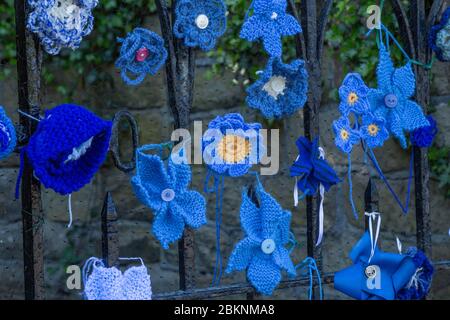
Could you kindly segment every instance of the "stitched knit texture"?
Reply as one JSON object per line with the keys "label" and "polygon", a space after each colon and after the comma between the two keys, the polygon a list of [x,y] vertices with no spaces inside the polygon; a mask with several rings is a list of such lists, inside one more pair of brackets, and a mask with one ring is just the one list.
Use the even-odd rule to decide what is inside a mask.
{"label": "stitched knit texture", "polygon": [[82,275],[85,279],[84,288],[84,295],[87,300],[151,300],[152,296],[151,281],[150,275],[148,274],[147,269],[144,265],[130,267],[123,273],[116,267],[107,268],[101,259],[91,258],[85,264],[91,264],[88,269],[93,270],[87,270],[87,274]]}
{"label": "stitched knit texture", "polygon": [[333,128],[335,136],[335,145],[345,153],[351,153],[353,146],[360,143],[360,136],[359,131],[355,129],[351,126],[348,117],[342,116],[337,120],[333,121]]}
{"label": "stitched knit texture", "polygon": [[[121,71],[121,76],[125,83],[129,85],[139,85],[145,78],[147,74],[155,75],[165,62],[167,58],[167,51],[164,45],[164,40],[157,34],[149,30],[142,28],[135,28],[132,32],[128,33],[125,39],[118,38],[118,41],[122,43],[120,50],[120,55],[115,64]],[[129,75],[130,72],[135,78],[133,80]]]}
{"label": "stitched knit texture", "polygon": [[389,137],[389,133],[386,127],[386,123],[383,118],[377,117],[369,112],[362,116],[362,124],[359,131],[359,134],[369,148],[382,147],[384,143]]}
{"label": "stitched knit texture", "polygon": [[265,49],[270,56],[281,57],[282,53],[282,42],[281,38],[284,36],[290,36],[302,32],[302,28],[296,19],[291,15],[286,13],[287,5],[287,0],[254,0],[253,5],[249,10],[249,11],[253,8],[253,12],[252,16],[246,18],[240,33],[240,37],[249,41],[253,42],[258,40],[262,41]]}
{"label": "stitched knit texture", "polygon": [[415,94],[415,78],[410,62],[400,68],[395,68],[391,59],[390,55],[385,46],[381,43],[379,62],[377,69],[378,88],[369,90],[369,100],[373,114],[377,117],[383,118],[386,122],[387,128],[399,141],[403,148],[407,148],[405,133],[429,125],[429,123],[419,105],[410,99]]}
{"label": "stitched knit texture", "polygon": [[191,179],[191,170],[189,165],[182,163],[176,163],[172,160],[172,156],[168,159],[167,169],[159,155],[147,154],[145,152],[151,150],[162,150],[160,145],[147,145],[137,149],[137,163],[136,174],[131,180],[134,191],[139,200],[154,211],[153,232],[155,236],[160,242],[164,249],[168,249],[170,244],[180,239],[183,233],[186,224],[192,228],[197,229],[206,223],[206,205],[204,197],[196,191],[192,191],[188,189]]}
{"label": "stitched knit texture", "polygon": [[339,96],[341,101],[339,107],[339,109],[342,115],[347,116],[351,113],[358,115],[368,112],[370,108],[369,103],[367,97],[369,89],[364,82],[360,74],[356,73],[349,73],[345,78],[342,85],[339,89]]}
{"label": "stitched knit texture", "polygon": [[266,193],[261,184],[257,184],[256,193],[259,204],[254,203],[248,195],[248,189],[244,188],[242,195],[242,202],[240,210],[240,215],[241,225],[245,234],[245,238],[236,245],[229,259],[226,272],[239,271],[247,270],[247,278],[257,291],[266,295],[271,295],[273,291],[281,280],[281,270],[287,271],[289,275],[295,276],[296,272],[288,251],[285,247],[289,241],[289,234],[291,217],[291,213],[283,209],[278,203],[270,194]]}
{"label": "stitched knit texture", "polygon": [[89,183],[106,158],[110,140],[112,123],[101,119],[86,109],[75,105],[65,104],[46,111],[45,118],[40,121],[26,148],[26,154],[32,164],[35,175],[46,188],[50,188],[62,195],[70,194],[79,190],[84,186]]}
{"label": "stitched knit texture", "polygon": [[431,147],[433,143],[434,139],[438,132],[437,124],[433,117],[431,115],[427,115],[427,120],[429,121],[430,125],[414,130],[411,135],[411,144],[412,144],[419,147]]}
{"label": "stitched knit texture", "polygon": [[440,23],[432,27],[429,33],[428,43],[430,48],[435,52],[439,60],[446,62],[450,61],[450,41],[448,40],[450,36],[450,7],[448,7],[441,18]]}
{"label": "stitched knit texture", "polygon": [[92,10],[98,5],[98,0],[28,0],[31,11],[28,17],[27,26],[28,30],[37,34],[46,52],[52,55],[58,54],[62,48],[67,48],[76,49],[81,45],[82,38],[90,34],[93,28],[93,19]]}
{"label": "stitched knit texture", "polygon": [[265,118],[280,118],[292,115],[299,109],[303,107],[307,99],[308,81],[308,75],[303,60],[295,60],[288,64],[284,64],[280,58],[270,58],[264,71],[256,82],[247,89],[247,97],[246,101],[250,108],[259,109]]}
{"label": "stitched knit texture", "polygon": [[226,16],[226,6],[223,0],[180,0],[176,2],[175,15],[176,17],[173,29],[176,37],[184,40],[184,44],[189,47],[200,47],[203,51],[208,51],[214,48],[218,38],[225,34],[227,21]]}
{"label": "stitched knit texture", "polygon": [[0,105],[0,160],[5,158],[9,156],[14,150],[16,146],[17,142],[16,132],[13,124],[6,114],[3,108]]}

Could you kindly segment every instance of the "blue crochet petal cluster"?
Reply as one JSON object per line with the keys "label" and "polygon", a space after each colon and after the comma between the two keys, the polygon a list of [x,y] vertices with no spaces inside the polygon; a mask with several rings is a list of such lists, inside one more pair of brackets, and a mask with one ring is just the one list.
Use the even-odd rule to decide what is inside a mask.
{"label": "blue crochet petal cluster", "polygon": [[254,0],[253,5],[249,10],[253,8],[253,14],[245,20],[240,33],[240,37],[249,41],[253,42],[258,40],[262,41],[265,49],[270,56],[281,57],[282,53],[282,42],[281,38],[284,36],[290,36],[302,32],[302,28],[296,19],[291,15],[286,13],[287,5],[287,0]]}
{"label": "blue crochet petal cluster", "polygon": [[410,141],[411,139],[411,144],[422,148],[427,147],[431,147],[432,143],[433,143],[434,139],[438,132],[437,124],[433,117],[430,114],[426,117],[430,124],[429,126],[422,127],[413,131],[411,134]]}
{"label": "blue crochet petal cluster", "polygon": [[448,40],[450,36],[450,7],[448,7],[441,18],[440,23],[432,27],[429,33],[428,43],[430,48],[435,52],[439,60],[446,62],[450,61],[450,41]]}
{"label": "blue crochet petal cluster", "polygon": [[361,115],[368,112],[370,109],[369,103],[367,97],[369,89],[364,82],[360,74],[356,73],[349,73],[345,78],[342,85],[339,89],[339,96],[341,101],[339,107],[339,109],[342,115],[347,116],[352,112],[357,115]]}
{"label": "blue crochet petal cluster", "polygon": [[235,247],[230,257],[226,271],[227,272],[247,270],[247,278],[257,291],[266,295],[271,295],[273,291],[281,280],[281,270],[287,271],[289,275],[295,276],[296,272],[288,251],[285,247],[289,241],[289,235],[291,215],[289,211],[283,210],[277,202],[270,194],[266,193],[260,183],[256,189],[259,204],[254,203],[248,195],[248,190],[246,187],[242,193],[242,202],[240,210],[241,225],[245,233],[245,238],[240,241]]}
{"label": "blue crochet petal cluster", "polygon": [[303,107],[307,99],[308,81],[308,75],[303,60],[295,60],[288,64],[283,63],[280,58],[271,57],[269,60],[265,69],[262,73],[257,81],[247,89],[247,97],[246,101],[249,107],[260,110],[265,118],[279,118],[292,115],[299,109]]}
{"label": "blue crochet petal cluster", "polygon": [[50,188],[62,195],[70,194],[79,190],[84,186],[89,183],[104,161],[106,157],[110,142],[112,122],[103,120],[84,108],[76,105],[64,104],[47,111],[44,118],[39,123],[36,131],[31,138],[25,152],[33,167],[35,175],[46,188]]}
{"label": "blue crochet petal cluster", "polygon": [[206,205],[204,197],[199,193],[188,189],[191,179],[191,170],[188,164],[181,163],[179,164],[172,161],[172,157],[169,157],[167,168],[164,163],[158,155],[150,154],[145,154],[147,150],[160,149],[161,145],[147,145],[138,149],[137,154],[137,169],[136,174],[131,180],[134,191],[139,200],[154,211],[153,232],[156,237],[160,242],[164,249],[168,249],[170,244],[180,239],[183,233],[186,224],[192,228],[197,229],[206,223]]}
{"label": "blue crochet petal cluster", "polygon": [[97,6],[99,0],[28,0],[31,11],[28,17],[27,26],[28,30],[37,34],[45,50],[50,54],[55,55],[59,53],[62,48],[66,48],[77,49],[80,45],[82,38],[90,34],[93,28],[93,24],[94,18],[91,11]]}
{"label": "blue crochet petal cluster", "polygon": [[369,148],[374,148],[383,146],[384,142],[389,138],[389,133],[386,127],[385,119],[377,117],[370,113],[362,115],[362,125],[359,131],[360,136],[364,141]]}
{"label": "blue crochet petal cluster", "polygon": [[[118,39],[122,44],[120,50],[120,55],[115,64],[121,71],[121,76],[125,83],[129,85],[139,85],[145,78],[147,74],[155,75],[165,62],[167,58],[167,51],[164,45],[164,40],[157,34],[149,30],[142,28],[135,28],[132,32],[128,33],[125,39]],[[129,75],[130,72],[136,78],[132,79]]]}
{"label": "blue crochet petal cluster", "polygon": [[358,130],[354,129],[350,124],[350,122],[347,117],[342,116],[337,120],[333,122],[333,128],[335,136],[335,142],[336,146],[340,148],[344,152],[349,154],[352,150],[354,145],[359,144],[360,140],[360,136]]}
{"label": "blue crochet petal cluster", "polygon": [[226,6],[223,0],[180,0],[176,2],[175,15],[174,34],[177,38],[184,39],[184,45],[191,47],[200,47],[203,51],[208,51],[214,48],[218,38],[225,34],[227,21],[226,16]]}
{"label": "blue crochet petal cluster", "polygon": [[9,156],[14,150],[16,146],[17,142],[16,132],[13,124],[10,118],[6,114],[3,108],[0,105],[0,160],[5,158]]}

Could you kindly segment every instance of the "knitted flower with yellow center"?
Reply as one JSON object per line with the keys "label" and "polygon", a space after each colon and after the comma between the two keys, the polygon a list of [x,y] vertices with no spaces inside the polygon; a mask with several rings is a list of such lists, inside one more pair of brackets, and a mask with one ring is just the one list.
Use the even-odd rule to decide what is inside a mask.
{"label": "knitted flower with yellow center", "polygon": [[250,142],[243,137],[236,135],[231,134],[225,136],[220,140],[219,145],[217,150],[219,155],[225,162],[232,163],[238,163],[243,161],[246,157],[250,156],[251,152],[251,146]]}
{"label": "knitted flower with yellow center", "polygon": [[337,120],[333,122],[333,128],[335,135],[335,143],[343,152],[347,153],[351,152],[354,145],[359,143],[360,137],[359,132],[351,127],[349,120],[345,117],[342,117]]}
{"label": "knitted flower with yellow center", "polygon": [[360,129],[360,135],[361,137],[369,148],[381,147],[384,143],[389,137],[389,133],[386,127],[384,119],[375,117],[369,113],[362,116],[362,125]]}
{"label": "knitted flower with yellow center", "polygon": [[366,113],[369,109],[369,102],[368,104],[367,96],[369,89],[365,84],[360,74],[356,73],[349,73],[345,78],[342,85],[339,89],[339,94],[341,102],[339,108],[341,113],[346,116],[351,112],[355,113],[356,115],[360,115]]}

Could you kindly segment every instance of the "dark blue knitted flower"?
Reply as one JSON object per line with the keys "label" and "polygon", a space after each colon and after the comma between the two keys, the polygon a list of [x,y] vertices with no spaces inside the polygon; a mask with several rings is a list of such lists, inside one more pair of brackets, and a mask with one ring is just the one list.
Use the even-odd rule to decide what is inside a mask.
{"label": "dark blue knitted flower", "polygon": [[279,118],[292,115],[294,112],[303,107],[307,99],[308,81],[308,75],[303,60],[295,60],[289,64],[284,64],[280,58],[270,58],[265,69],[262,73],[257,81],[247,89],[247,97],[246,101],[249,107],[260,110],[265,118]]}
{"label": "dark blue knitted flower", "polygon": [[30,139],[29,143],[25,150],[34,170],[35,175],[46,188],[50,188],[62,195],[70,194],[77,191],[90,182],[92,178],[105,160],[109,146],[112,122],[101,119],[89,111],[79,106],[66,104],[46,111],[45,118],[40,121],[36,131]]}
{"label": "dark blue knitted flower", "polygon": [[422,127],[413,131],[410,138],[412,145],[414,145],[420,147],[431,147],[432,143],[433,143],[434,139],[438,132],[437,124],[433,117],[429,115],[426,117],[430,124],[429,126]]}
{"label": "dark blue knitted flower", "polygon": [[450,7],[448,7],[441,18],[440,23],[432,27],[429,34],[428,43],[430,48],[435,52],[438,59],[445,62],[450,61]]}
{"label": "dark blue knitted flower", "polygon": [[339,96],[341,101],[339,107],[341,114],[345,116],[348,116],[350,112],[360,115],[368,112],[370,108],[367,96],[369,89],[364,82],[360,74],[356,73],[349,73],[345,78],[342,85],[339,89]]}
{"label": "dark blue knitted flower", "polygon": [[279,204],[270,194],[266,193],[261,184],[257,185],[256,192],[258,204],[254,203],[248,194],[248,190],[246,187],[242,193],[242,202],[240,210],[241,225],[245,233],[245,238],[236,245],[230,257],[226,271],[227,272],[247,270],[247,278],[257,291],[266,295],[271,295],[273,291],[281,280],[281,270],[287,271],[289,275],[295,276],[296,272],[288,251],[285,247],[289,241],[291,213],[283,209]]}
{"label": "dark blue knitted flower", "polygon": [[9,156],[14,150],[16,146],[17,142],[16,132],[13,124],[6,114],[3,108],[0,105],[0,160],[5,158]]}
{"label": "dark blue knitted flower", "polygon": [[147,145],[137,149],[137,159],[136,174],[131,181],[135,194],[142,203],[154,210],[155,217],[153,223],[153,233],[160,242],[164,249],[168,249],[170,244],[180,239],[183,233],[186,224],[195,229],[199,228],[206,223],[206,206],[204,197],[198,192],[189,190],[188,187],[191,181],[191,170],[188,164],[182,163],[174,162],[171,155],[169,158],[167,167],[158,155],[144,153],[150,150],[162,150],[162,145]]}
{"label": "dark blue knitted flower", "polygon": [[214,48],[218,38],[225,34],[227,21],[226,16],[226,6],[223,0],[180,0],[176,2],[175,13],[176,17],[174,25],[174,34],[177,38],[184,39],[185,46],[194,47],[200,47],[203,51],[208,51]]}
{"label": "dark blue knitted flower", "polygon": [[253,15],[247,18],[246,19],[243,25],[240,33],[240,37],[252,42],[258,40],[262,40],[265,49],[270,56],[280,57],[282,54],[282,36],[290,36],[302,32],[302,28],[298,22],[293,16],[286,13],[287,5],[287,0],[254,0],[253,7],[248,9],[254,8]]}
{"label": "dark blue knitted flower", "polygon": [[389,133],[386,127],[384,118],[378,118],[369,113],[362,115],[362,125],[360,128],[360,137],[365,141],[366,145],[370,148],[381,147],[384,143],[389,137]]}
{"label": "dark blue knitted flower", "polygon": [[[115,64],[117,68],[121,69],[121,76],[127,85],[139,85],[145,78],[147,74],[155,75],[165,62],[167,58],[167,51],[164,45],[164,40],[157,34],[149,30],[142,28],[135,28],[132,32],[128,33],[125,39],[119,38],[118,41],[122,43],[120,51],[120,55]],[[127,73],[133,74],[136,78],[132,80]]]}
{"label": "dark blue knitted flower", "polygon": [[358,131],[352,128],[349,121],[347,117],[340,117],[339,119],[333,122],[333,128],[335,136],[335,143],[343,152],[347,153],[351,152],[354,145],[359,144],[360,140],[360,135]]}
{"label": "dark blue knitted flower", "polygon": [[265,150],[260,132],[261,126],[259,123],[246,123],[241,115],[237,113],[231,113],[224,116],[218,116],[208,124],[208,129],[203,136],[203,158],[208,167],[214,172],[221,175],[236,177],[246,174],[251,167],[259,162]]}
{"label": "dark blue knitted flower", "polygon": [[405,131],[409,132],[424,126],[428,126],[429,123],[418,104],[410,99],[414,94],[415,90],[415,77],[410,63],[400,68],[395,68],[391,59],[390,55],[385,46],[381,43],[380,54],[380,59],[377,71],[378,89],[371,89],[368,96],[371,105],[372,111],[375,116],[385,119],[387,128],[392,134],[398,138],[402,147],[406,149],[406,139],[404,133]]}
{"label": "dark blue knitted flower", "polygon": [[44,49],[50,54],[55,55],[59,53],[62,48],[69,48],[74,49],[78,48],[83,38],[92,32],[94,19],[91,11],[98,5],[98,0],[28,0],[31,11],[28,17],[27,28],[32,32],[37,34],[40,39]]}

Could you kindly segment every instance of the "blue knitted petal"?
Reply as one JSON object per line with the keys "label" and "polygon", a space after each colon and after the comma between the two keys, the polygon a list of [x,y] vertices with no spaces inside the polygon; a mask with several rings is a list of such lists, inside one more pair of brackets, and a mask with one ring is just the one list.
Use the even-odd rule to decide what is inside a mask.
{"label": "blue knitted petal", "polygon": [[403,105],[399,107],[399,112],[403,117],[403,128],[407,131],[412,131],[422,127],[429,126],[429,122],[424,115],[422,109],[418,104],[411,100],[407,100]]}
{"label": "blue knitted petal", "polygon": [[395,112],[389,112],[387,116],[387,118],[388,128],[393,135],[398,139],[402,148],[406,148],[407,146],[406,142],[406,138],[404,134],[402,123],[401,115]]}
{"label": "blue knitted petal", "polygon": [[289,36],[297,34],[302,32],[302,29],[300,25],[297,20],[293,16],[288,14],[284,14],[276,20],[278,25],[277,26],[279,30],[280,33],[284,36]]}
{"label": "blue knitted petal", "polygon": [[169,160],[167,173],[170,178],[171,184],[174,188],[176,192],[186,189],[189,185],[191,181],[191,170],[188,164],[175,164],[170,160]]}
{"label": "blue knitted petal", "polygon": [[177,208],[174,209],[170,204],[168,208],[165,212],[160,212],[157,214],[155,216],[152,229],[154,234],[161,244],[164,249],[168,249],[170,244],[180,239],[183,233],[185,225],[184,219],[177,210]]}
{"label": "blue knitted petal", "polygon": [[253,202],[247,195],[248,189],[244,188],[242,195],[242,201],[240,209],[240,219],[242,227],[245,233],[249,236],[255,239],[263,240],[261,232],[261,219],[262,217],[259,210]]}
{"label": "blue knitted petal", "polygon": [[281,280],[281,271],[279,267],[273,261],[271,257],[261,252],[254,256],[254,257],[251,261],[247,271],[247,277],[250,282],[255,288],[259,292],[265,295],[271,295],[274,290]]}
{"label": "blue knitted petal", "polygon": [[204,197],[196,191],[186,191],[181,194],[176,195],[173,205],[182,216],[184,217],[186,224],[195,229],[199,228],[206,223],[206,205]]}
{"label": "blue knitted petal", "polygon": [[283,36],[279,33],[267,33],[263,38],[263,42],[264,48],[269,55],[273,57],[281,57],[282,51],[281,36]]}
{"label": "blue knitted petal", "polygon": [[[136,182],[138,182],[141,187],[145,189],[148,196],[153,199],[161,198],[161,192],[165,189],[173,186],[173,180],[167,174],[165,166],[163,162],[159,156],[151,154],[146,154],[143,152],[137,152],[137,169]],[[139,199],[144,203],[144,199]]]}
{"label": "blue knitted petal", "polygon": [[383,44],[381,44],[379,56],[379,63],[377,69],[377,74],[378,88],[384,92],[392,92],[392,75],[394,71],[394,66],[389,54],[389,53]]}
{"label": "blue knitted petal", "polygon": [[393,83],[402,94],[404,98],[409,98],[413,96],[415,92],[415,78],[410,62],[404,66],[395,70],[393,74]]}
{"label": "blue knitted petal", "polygon": [[161,197],[161,191],[152,186],[144,185],[141,180],[139,176],[134,176],[131,180],[132,187],[134,192],[136,196],[142,203],[156,211],[161,210],[164,203]]}
{"label": "blue knitted petal", "polygon": [[273,255],[273,260],[275,264],[289,273],[289,275],[294,276],[296,275],[296,272],[295,267],[293,263],[290,258],[289,251],[283,247],[277,247],[274,252]]}
{"label": "blue knitted petal", "polygon": [[260,18],[257,16],[252,16],[244,23],[240,32],[240,38],[244,39],[248,41],[253,42],[257,40],[263,36],[265,31],[266,31],[267,25],[266,27],[265,21],[260,21]]}
{"label": "blue knitted petal", "polygon": [[262,225],[261,223],[262,231],[262,235],[264,239],[271,238],[273,237],[278,228],[278,223],[282,217],[283,211],[279,203],[268,193],[261,189],[260,191],[260,206]]}
{"label": "blue knitted petal", "polygon": [[251,238],[247,237],[239,242],[235,247],[229,258],[227,267],[225,271],[226,273],[230,273],[233,271],[241,271],[245,270],[248,266],[252,258],[254,257],[255,253],[260,251],[260,244]]}
{"label": "blue knitted petal", "polygon": [[282,245],[286,245],[289,241],[290,228],[291,220],[291,215],[290,211],[284,210],[281,215],[277,222],[277,228],[275,233],[275,237],[278,243]]}
{"label": "blue knitted petal", "polygon": [[17,142],[16,132],[13,124],[6,114],[3,108],[0,105],[0,160],[5,158],[9,156],[14,150],[16,146]]}

